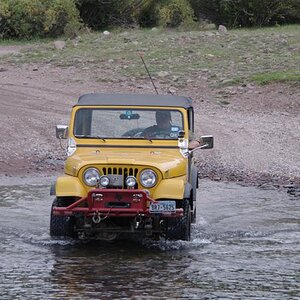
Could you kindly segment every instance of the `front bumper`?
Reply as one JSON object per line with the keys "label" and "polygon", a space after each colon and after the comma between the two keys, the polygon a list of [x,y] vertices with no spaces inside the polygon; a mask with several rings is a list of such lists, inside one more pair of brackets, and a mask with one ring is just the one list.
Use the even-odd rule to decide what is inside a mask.
{"label": "front bumper", "polygon": [[[66,207],[53,207],[53,214],[59,216],[70,216],[83,215],[86,217],[95,217],[95,215],[102,217],[134,217],[138,216],[153,217],[158,215],[158,213],[154,214],[149,211],[149,206],[150,202],[157,202],[148,196],[145,191],[141,190],[106,189],[94,189],[89,192],[87,197],[83,197],[70,205]],[[160,217],[168,218],[169,217],[183,217],[183,208],[178,208],[175,212],[159,213]]]}

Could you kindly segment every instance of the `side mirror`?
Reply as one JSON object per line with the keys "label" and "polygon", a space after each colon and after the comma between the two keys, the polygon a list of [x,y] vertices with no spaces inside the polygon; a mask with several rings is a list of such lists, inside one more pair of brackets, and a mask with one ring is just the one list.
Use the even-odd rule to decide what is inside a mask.
{"label": "side mirror", "polygon": [[198,150],[201,149],[212,149],[213,147],[214,140],[212,135],[209,135],[205,136],[201,136],[202,145],[191,150],[189,150],[189,154],[193,153],[193,152]]}
{"label": "side mirror", "polygon": [[56,128],[56,138],[61,139],[67,139],[68,137],[68,126],[64,125],[57,125]]}
{"label": "side mirror", "polygon": [[203,143],[203,145],[202,149],[212,149],[214,145],[214,140],[212,135],[208,135],[204,136],[201,136],[201,139]]}

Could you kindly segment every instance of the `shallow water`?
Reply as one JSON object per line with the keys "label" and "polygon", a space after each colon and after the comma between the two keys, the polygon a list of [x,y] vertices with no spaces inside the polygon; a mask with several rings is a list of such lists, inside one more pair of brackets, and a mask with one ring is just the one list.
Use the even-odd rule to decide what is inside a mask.
{"label": "shallow water", "polygon": [[283,191],[261,189],[217,182],[202,181],[200,185],[197,212],[198,223],[193,226],[191,242],[144,242],[121,241],[108,243],[65,240],[51,240],[49,236],[49,216],[52,199],[49,195],[49,187],[42,185],[0,186],[0,299],[197,299],[300,299],[300,243],[299,198],[289,196]]}

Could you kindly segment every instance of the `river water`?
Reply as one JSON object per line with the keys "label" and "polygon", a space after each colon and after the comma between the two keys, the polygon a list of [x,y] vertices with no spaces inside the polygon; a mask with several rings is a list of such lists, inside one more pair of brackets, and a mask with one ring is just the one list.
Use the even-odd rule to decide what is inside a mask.
{"label": "river water", "polygon": [[289,195],[284,191],[268,190],[210,181],[202,181],[200,185],[197,212],[198,223],[192,227],[192,242],[117,241],[109,243],[66,240],[51,240],[49,236],[49,216],[52,199],[49,195],[49,185],[0,186],[0,299],[236,299],[300,299],[300,232],[299,228],[300,206],[300,199]]}

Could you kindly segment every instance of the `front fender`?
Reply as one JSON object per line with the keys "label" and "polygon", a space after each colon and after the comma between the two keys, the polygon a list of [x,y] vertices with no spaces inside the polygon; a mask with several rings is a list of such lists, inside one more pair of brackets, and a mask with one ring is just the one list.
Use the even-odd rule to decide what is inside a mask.
{"label": "front fender", "polygon": [[77,177],[69,176],[70,175],[66,175],[58,177],[55,186],[55,195],[58,197],[66,197],[70,196],[81,197],[86,197],[88,192],[80,181]]}
{"label": "front fender", "polygon": [[186,176],[180,176],[182,177],[178,177],[169,179],[163,179],[155,190],[153,194],[153,199],[157,200],[158,199],[183,199],[184,197],[185,186],[186,180]]}

